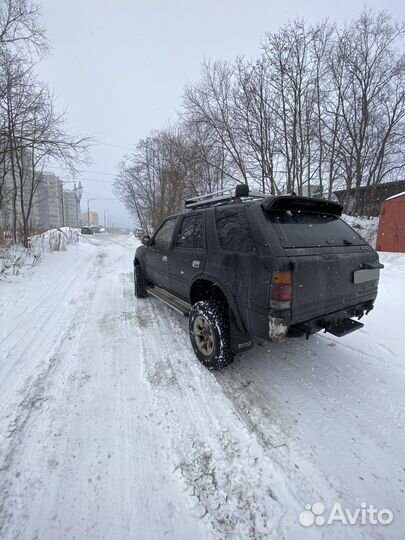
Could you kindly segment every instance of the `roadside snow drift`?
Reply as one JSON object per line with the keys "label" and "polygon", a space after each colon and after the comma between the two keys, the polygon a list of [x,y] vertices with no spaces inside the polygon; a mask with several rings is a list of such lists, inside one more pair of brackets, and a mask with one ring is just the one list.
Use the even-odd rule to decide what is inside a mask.
{"label": "roadside snow drift", "polygon": [[79,240],[79,230],[68,227],[62,227],[58,229],[51,229],[41,234],[32,236],[29,242],[29,247],[25,248],[21,245],[12,245],[8,247],[0,247],[0,279],[10,274],[17,275],[24,269],[29,269],[36,265],[39,261],[49,253],[55,251],[63,251],[67,249],[68,245],[76,244]]}

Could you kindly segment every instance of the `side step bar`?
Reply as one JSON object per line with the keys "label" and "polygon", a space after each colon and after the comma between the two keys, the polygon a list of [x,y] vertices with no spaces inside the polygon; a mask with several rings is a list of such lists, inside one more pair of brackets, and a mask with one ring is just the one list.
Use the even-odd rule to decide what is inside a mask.
{"label": "side step bar", "polygon": [[169,292],[159,287],[155,286],[153,287],[148,287],[147,289],[148,293],[162,301],[167,305],[179,313],[185,316],[188,316],[191,309],[191,305],[187,302],[181,299]]}
{"label": "side step bar", "polygon": [[363,327],[365,325],[359,322],[352,319],[346,318],[341,322],[337,325],[332,327],[328,327],[326,331],[338,337],[342,337],[350,333]]}

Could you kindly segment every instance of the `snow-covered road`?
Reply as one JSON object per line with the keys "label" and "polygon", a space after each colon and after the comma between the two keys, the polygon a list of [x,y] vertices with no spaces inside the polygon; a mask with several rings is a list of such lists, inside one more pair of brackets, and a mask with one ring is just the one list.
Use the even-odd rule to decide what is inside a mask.
{"label": "snow-covered road", "polygon": [[[187,321],[152,298],[137,301],[133,295],[132,259],[136,241],[130,237],[98,235],[82,241],[65,252],[51,254],[40,266],[0,284],[0,535],[1,539],[78,540],[238,539],[383,539],[402,540],[405,536],[404,511],[404,393],[405,257],[387,254],[376,309],[365,320],[365,328],[340,340],[328,334],[273,345],[263,342],[223,372],[211,373],[199,364],[188,340]],[[315,525],[303,528],[298,519],[306,504],[324,503],[326,517],[335,502],[352,511],[364,504],[390,509],[395,515],[391,525]]]}

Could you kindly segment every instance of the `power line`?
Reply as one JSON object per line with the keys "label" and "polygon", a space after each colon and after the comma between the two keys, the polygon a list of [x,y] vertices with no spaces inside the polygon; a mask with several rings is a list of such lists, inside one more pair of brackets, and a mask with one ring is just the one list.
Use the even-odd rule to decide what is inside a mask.
{"label": "power line", "polygon": [[96,141],[91,143],[90,142],[90,146],[101,146],[99,145],[105,146],[122,149],[125,150],[134,151],[135,147],[135,145],[132,147],[128,147],[120,145],[110,143],[101,141],[96,139]]}
{"label": "power line", "polygon": [[97,174],[105,176],[115,176],[118,174],[116,173],[110,173],[98,171],[88,170],[77,170],[77,172],[84,173]]}
{"label": "power line", "polygon": [[[116,176],[117,174],[118,173],[105,172],[97,171],[86,169],[76,169],[76,172],[87,174],[87,173],[94,174],[98,174],[106,176]],[[48,166],[47,168],[53,169],[56,170],[60,170],[60,168],[56,166]]]}
{"label": "power line", "polygon": [[87,196],[93,197],[97,197],[97,200],[105,200],[114,201],[118,201],[118,199],[105,197],[103,195],[87,191],[83,191],[83,194],[84,198],[87,198]]}
{"label": "power line", "polygon": [[94,182],[105,183],[111,185],[112,185],[112,181],[106,180],[94,179],[84,178],[80,178],[80,181],[83,182]]}
{"label": "power line", "polygon": [[109,143],[99,141],[99,142],[94,143],[94,145],[101,145],[113,147],[122,149],[127,150],[133,151],[134,150],[133,146],[132,148],[122,146]]}

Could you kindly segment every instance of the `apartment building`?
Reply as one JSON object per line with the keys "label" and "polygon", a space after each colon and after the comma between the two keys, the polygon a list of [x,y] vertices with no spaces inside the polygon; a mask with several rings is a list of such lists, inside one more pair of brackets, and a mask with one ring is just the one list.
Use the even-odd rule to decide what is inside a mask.
{"label": "apartment building", "polygon": [[57,228],[62,226],[79,227],[81,184],[77,188],[75,183],[73,190],[64,190],[62,182],[57,175],[50,173],[42,173],[34,198],[33,205],[33,224],[34,228],[43,229]]}
{"label": "apartment building", "polygon": [[88,211],[90,212],[82,212],[81,217],[81,223],[87,225],[99,225],[99,217],[97,212],[93,211]]}
{"label": "apartment building", "polygon": [[64,190],[63,197],[64,224],[65,226],[74,227],[74,228],[79,227],[80,215],[80,200],[77,188],[71,190]]}
{"label": "apartment building", "polygon": [[43,173],[37,187],[33,203],[34,217],[34,227],[40,229],[47,229],[59,227],[63,225],[63,186],[61,181],[55,174],[49,173]]}

